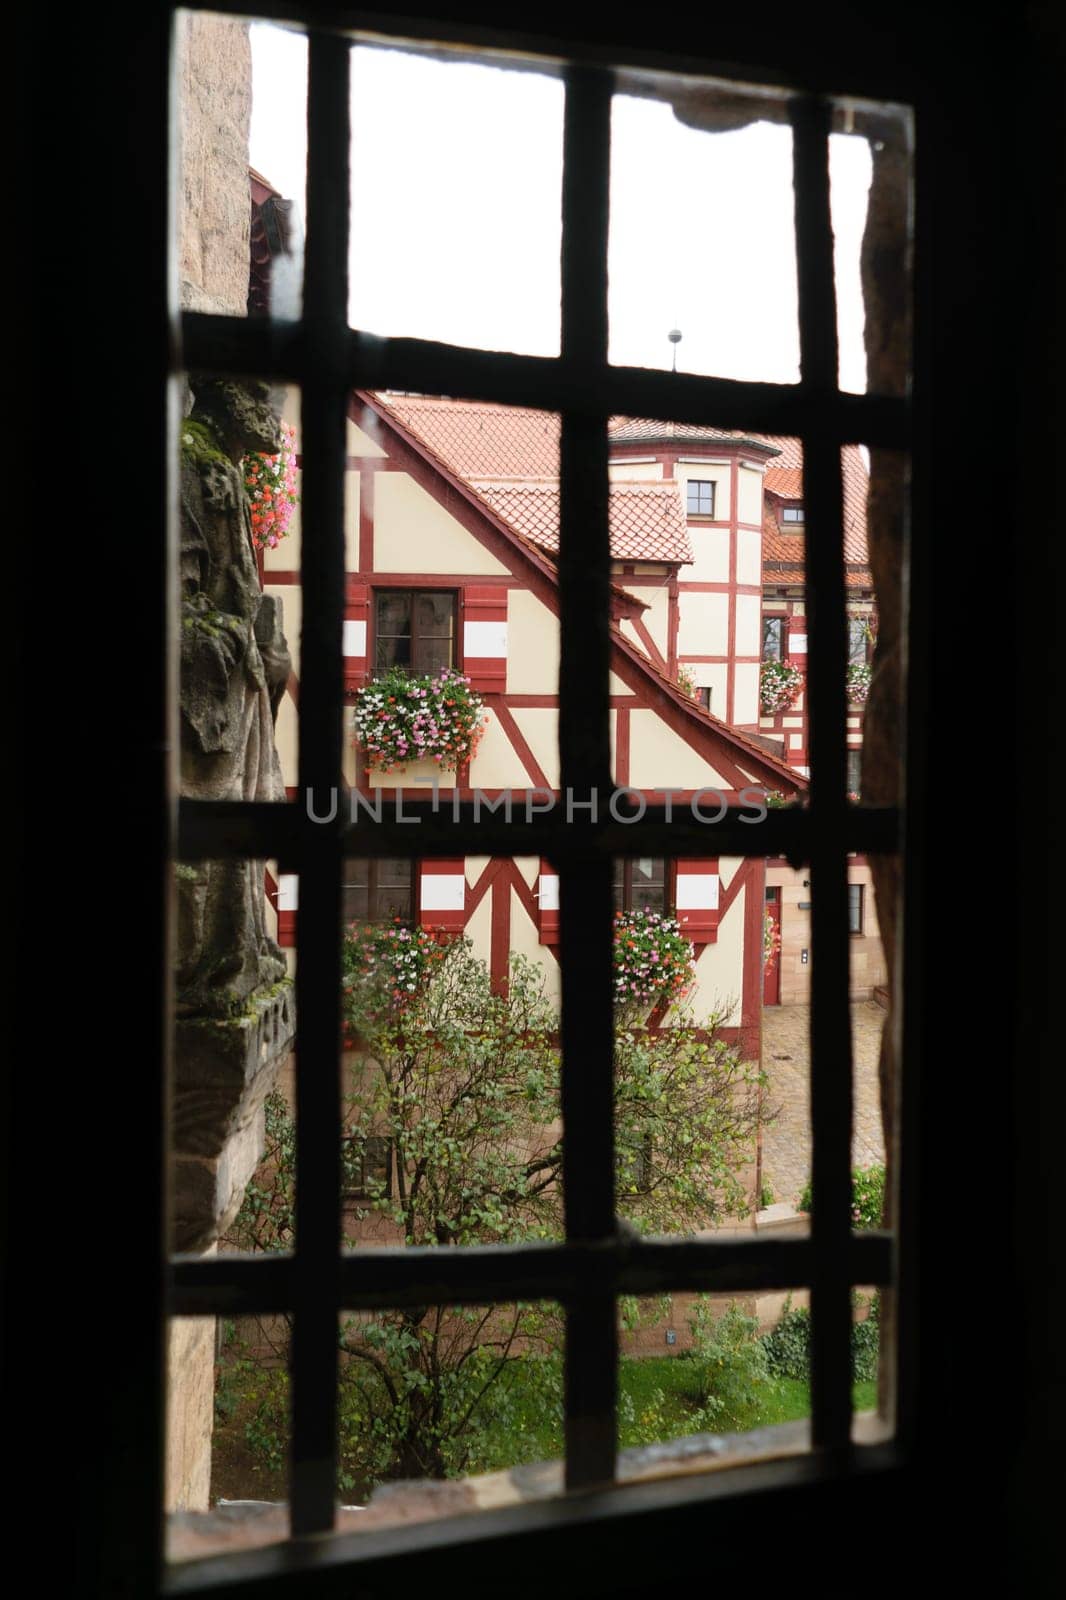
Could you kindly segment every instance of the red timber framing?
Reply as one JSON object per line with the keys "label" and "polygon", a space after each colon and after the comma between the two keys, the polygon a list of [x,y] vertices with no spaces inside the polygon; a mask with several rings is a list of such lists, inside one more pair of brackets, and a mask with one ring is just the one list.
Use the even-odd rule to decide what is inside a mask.
{"label": "red timber framing", "polygon": [[[456,661],[484,697],[489,714],[507,741],[520,788],[556,793],[514,714],[516,710],[558,708],[558,693],[506,693],[509,590],[527,588],[556,616],[560,607],[554,562],[510,528],[427,446],[369,392],[353,394],[348,416],[384,455],[347,457],[346,470],[359,476],[359,570],[345,575],[344,684],[349,701],[370,676],[374,650],[372,594],[375,588],[448,585],[460,594]],[[753,785],[795,791],[803,781],[754,742],[693,702],[677,685],[679,589],[733,590],[736,577],[737,468],[734,458],[730,499],[730,584],[679,585],[676,568],[668,576],[670,600],[667,653],[664,658],[640,616],[629,618],[650,659],[614,625],[611,631],[611,669],[630,692],[609,697],[616,718],[615,777],[630,794],[632,713],[649,709],[705,761],[720,780],[723,800],[742,805],[741,792]],[[533,889],[514,860],[493,858],[471,884],[462,859],[425,859],[416,866],[417,916],[421,925],[461,933],[488,896],[490,972],[496,991],[505,991],[515,914],[527,916],[540,944],[559,955],[559,880],[555,867],[544,861]],[[374,515],[378,474],[405,472],[508,570],[498,575],[377,571],[374,567]],[[741,1016],[725,1035],[758,1057],[762,940],[762,860],[742,860],[722,891],[717,858],[674,859],[675,910],[699,955],[718,938],[718,925],[741,892],[746,890]],[[283,946],[294,942],[297,901],[296,879],[285,875],[277,885],[278,937]],[[718,795],[689,788],[641,792],[650,804],[667,792],[679,807],[702,801],[708,819],[719,811]],[[440,791],[442,799],[473,799],[468,769],[459,769],[453,789]],[[411,802],[425,798],[425,788],[413,785],[390,791]],[[297,574],[276,570],[265,573],[267,584],[296,582]],[[372,797],[364,761],[357,762],[357,788]],[[509,791],[483,787],[480,792],[491,805]]]}
{"label": "red timber framing", "polygon": [[[484,692],[532,785],[547,787],[543,773],[511,713],[514,709],[557,707],[558,694],[503,694],[506,678],[507,592],[513,588],[527,588],[557,616],[559,609],[557,571],[552,561],[503,522],[435,453],[367,393],[356,392],[348,415],[387,454],[383,457],[347,457],[347,468],[359,474],[360,538],[360,570],[345,577],[345,690],[349,700],[366,680],[371,643],[370,588],[450,585],[461,594],[460,645],[457,662]],[[633,696],[611,695],[611,705],[621,714],[650,708],[727,782],[722,791],[731,805],[739,803],[739,791],[752,784],[792,790],[803,787],[801,778],[754,741],[693,702],[664,672],[614,627],[611,633],[611,667]],[[405,472],[510,571],[499,575],[376,571],[373,567],[373,484],[379,472]],[[269,568],[264,576],[268,586],[299,584],[297,571]],[[459,782],[459,799],[471,799],[473,790]],[[299,686],[294,674],[287,691],[296,698]],[[700,791],[678,791],[681,804]],[[397,792],[411,798],[424,791],[403,789]],[[484,654],[472,655],[467,647],[468,641]],[[628,782],[628,772],[619,771],[619,782]],[[676,672],[676,626],[672,653]],[[638,617],[633,625],[648,632]]]}

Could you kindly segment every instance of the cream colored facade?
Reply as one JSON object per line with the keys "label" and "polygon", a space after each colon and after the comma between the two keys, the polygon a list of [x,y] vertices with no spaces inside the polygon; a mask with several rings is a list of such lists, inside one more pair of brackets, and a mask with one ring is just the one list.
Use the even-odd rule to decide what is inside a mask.
{"label": "cream colored facade", "polygon": [[[349,466],[345,532],[349,579],[371,595],[364,621],[345,623],[372,663],[373,595],[379,588],[411,586],[444,588],[457,595],[457,665],[463,665],[468,590],[499,597],[499,635],[507,662],[501,691],[484,693],[488,726],[469,766],[457,778],[462,799],[481,793],[494,806],[507,791],[521,816],[528,791],[558,788],[558,709],[559,635],[554,570],[493,515],[472,506],[446,471],[417,458],[391,429],[388,412],[361,398],[354,405],[348,431]],[[637,627],[625,616],[618,623],[612,674],[612,744],[616,784],[663,804],[665,791],[681,791],[680,806],[702,791],[718,791],[735,802],[739,788],[784,787],[789,773],[751,743],[739,741],[649,667]],[[703,937],[696,933],[696,983],[691,998],[696,1021],[722,1015],[753,1054],[758,1053],[763,863],[722,858],[710,884],[678,862],[674,870],[677,899],[703,895],[715,904],[677,912],[702,930],[701,918],[714,921]],[[507,949],[539,964],[549,992],[558,994],[557,935],[547,926],[541,899],[552,895],[550,863],[511,861],[506,898]],[[299,512],[286,541],[264,553],[264,585],[283,602],[293,653],[293,680],[278,719],[278,744],[289,792],[297,783],[300,596],[298,573]],[[431,894],[462,906],[463,930],[500,980],[499,890],[484,889],[488,861],[467,857],[442,888],[438,870]],[[371,804],[380,793],[425,797],[436,779],[443,804],[454,791],[457,779],[428,760],[394,773],[369,772],[354,746],[348,713],[340,775]],[[646,562],[639,572],[617,571],[616,581],[637,603],[631,608],[665,657],[670,647],[670,567]],[[680,639],[698,642],[728,627],[729,596],[695,592],[681,613]],[[755,654],[759,603],[736,605],[735,620]],[[275,899],[285,925],[298,907],[298,884],[283,877]],[[414,904],[424,920],[432,922],[433,910],[426,908],[424,870],[420,868]],[[289,394],[285,418],[298,428],[298,398]],[[718,801],[703,794],[704,817],[718,814]],[[718,684],[729,666],[710,663],[710,678]],[[722,467],[723,494],[729,496],[732,467]],[[626,475],[655,463],[636,462],[625,466]],[[412,827],[411,851],[417,861],[417,831]],[[757,693],[756,666],[746,692]]]}

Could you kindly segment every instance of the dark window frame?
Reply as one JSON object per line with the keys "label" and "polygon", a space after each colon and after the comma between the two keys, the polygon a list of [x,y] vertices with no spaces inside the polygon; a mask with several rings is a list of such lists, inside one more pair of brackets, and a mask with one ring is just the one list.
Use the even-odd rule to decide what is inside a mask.
{"label": "dark window frame", "polygon": [[[428,643],[439,636],[419,633],[416,629],[416,609],[418,597],[424,594],[445,594],[453,600],[452,655],[451,667],[462,671],[460,627],[461,611],[461,591],[449,585],[420,585],[409,589],[391,585],[386,587],[371,587],[372,604],[370,608],[372,623],[372,637],[369,642],[368,660],[373,664],[372,678],[388,670],[388,666],[378,666],[378,645],[382,635],[379,623],[379,607],[383,600],[401,595],[409,597],[411,609],[411,662],[404,665],[409,675],[417,677],[431,676],[440,670],[440,665],[426,665],[425,658]],[[401,635],[389,635],[386,637],[404,637]]]}
{"label": "dark window frame", "polygon": [[803,503],[798,502],[788,505],[781,505],[779,523],[787,531],[796,531],[803,528],[806,522],[805,507]]}
{"label": "dark window frame", "polygon": [[[788,622],[788,614],[783,611],[773,613],[764,613],[762,619],[762,647],[761,660],[785,660],[787,656]],[[778,623],[780,627],[779,649],[777,655],[768,655],[766,649],[768,624]]]}
{"label": "dark window frame", "polygon": [[[874,642],[870,635],[870,623],[875,614],[872,610],[869,614],[848,613],[847,622],[847,661],[849,665],[869,665],[873,657]],[[858,637],[860,626],[862,630],[862,656],[853,655],[853,636]]]}
{"label": "dark window frame", "polygon": [[[301,786],[329,781],[338,745],[331,720],[341,703],[338,612],[336,665],[329,644],[331,567],[343,569],[343,548],[329,530],[340,523],[344,444],[328,420],[358,381],[397,385],[427,377],[426,386],[563,410],[561,596],[565,715],[560,729],[564,774],[608,791],[605,657],[601,640],[581,636],[590,605],[605,614],[609,560],[606,523],[606,419],[624,398],[640,402],[640,413],[693,421],[740,412],[748,426],[803,434],[813,521],[829,535],[840,526],[839,444],[858,435],[902,446],[907,438],[907,404],[873,396],[834,402],[825,309],[832,306],[832,253],[827,184],[828,116],[812,85],[793,98],[804,377],[792,396],[770,403],[761,386],[677,377],[669,390],[653,374],[611,373],[605,362],[607,74],[596,64],[570,67],[564,190],[563,352],[557,378],[518,359],[404,342],[362,363],[351,338],[347,355],[314,366],[288,354],[313,424],[305,431],[305,543],[306,594],[325,615],[320,637],[306,656],[303,684],[326,689],[321,714],[314,698],[301,733]],[[563,935],[572,952],[563,971],[564,1110],[569,1132],[567,1238],[550,1273],[527,1256],[518,1287],[524,1295],[553,1285],[568,1302],[567,1485],[603,1483],[614,1457],[614,1297],[632,1284],[626,1263],[651,1262],[650,1244],[603,1255],[604,1242],[614,1238],[609,1117],[609,960],[603,959],[611,880],[580,825],[567,835],[545,829],[499,831],[503,849],[520,844],[557,858],[563,880]],[[701,1263],[694,1280],[724,1288],[814,1282],[814,1438],[818,1452],[844,1449],[850,1417],[847,1351],[851,1283],[884,1282],[892,1270],[887,1239],[848,1240],[848,1132],[827,1070],[812,1085],[815,1191],[841,1204],[816,1206],[812,1236],[781,1255],[744,1245],[744,1255],[705,1241],[665,1250],[661,1283],[681,1283],[683,1260]],[[813,686],[826,711],[816,735],[826,798],[808,814],[772,815],[758,844],[730,818],[705,851],[809,856],[824,885],[813,934],[822,951],[812,975],[823,1019],[817,1026],[828,1054],[848,1041],[847,982],[841,899],[844,848],[891,848],[898,834],[895,810],[865,820],[832,814],[832,795],[843,759],[843,706],[831,709],[840,656],[831,602],[843,581],[835,535],[812,549],[810,587],[821,591],[829,624],[812,651]],[[191,803],[182,806],[182,858],[197,859],[212,848],[288,859],[310,878],[299,916],[309,935],[301,960],[305,1069],[298,1129],[306,1150],[326,1151],[335,1113],[313,1067],[330,1065],[328,1018],[338,1000],[329,924],[340,878],[330,851],[279,820],[226,816],[227,835]],[[330,1386],[316,1370],[335,1330],[310,1275],[306,1252],[268,1288],[265,1273],[248,1274],[250,1298],[295,1291],[307,1324],[296,1349],[293,1517],[297,1533],[318,1532],[332,1523]],[[344,297],[328,260],[343,260],[348,206],[329,155],[348,127],[340,49],[319,34],[312,41],[310,192],[320,242],[308,245],[308,296],[342,345],[347,334]],[[199,365],[231,371],[236,347],[251,371],[268,364],[267,345],[230,328],[215,337],[208,317],[183,318],[184,341]],[[228,1263],[176,1263],[171,1270],[171,1312],[207,1315],[233,1287]],[[443,1286],[450,1298],[512,1293],[503,1253],[482,1264],[450,1251]],[[382,1292],[375,1261],[342,1262],[337,1295],[350,1307]],[[337,1188],[328,1157],[306,1183],[306,1214],[327,1223],[336,1210]],[[663,808],[651,808],[626,841],[633,849],[674,844]],[[440,853],[456,854],[465,843],[472,820],[461,808],[453,829],[441,829]],[[672,1504],[700,1503],[724,1487],[705,1483],[678,1486]],[[361,853],[366,833],[341,829],[333,842],[339,852]],[[396,1304],[417,1264],[408,1260],[388,1280]],[[593,1289],[586,1280],[591,1245],[609,1266]],[[577,391],[599,395],[602,413],[567,407]],[[396,822],[380,830],[381,851],[400,846]],[[266,1582],[282,1565],[266,1551],[258,1569]],[[610,1518],[634,1506],[624,1494],[602,1508]],[[570,678],[567,665],[593,667],[585,683]],[[323,1002],[321,1021],[308,1016],[306,1001]],[[744,1495],[725,1486],[726,1499],[743,1510]],[[785,1483],[771,1464],[758,1481]],[[301,1564],[284,1551],[281,1560],[293,1576]],[[812,1481],[823,1482],[821,1460],[815,1457]]]}
{"label": "dark window frame", "polygon": [[[615,880],[621,873],[622,883],[615,881],[612,886],[616,911],[626,912],[641,911],[645,907],[633,904],[634,888],[634,867],[637,857],[628,856],[615,859]],[[671,916],[675,915],[676,881],[676,863],[670,858],[652,857],[647,859],[662,861],[663,869],[662,885],[663,897],[663,915]],[[653,883],[651,888],[658,888],[659,884]]]}
{"label": "dark window frame", "polygon": [[[366,867],[367,883],[367,913],[363,921],[369,925],[393,920],[395,913],[381,909],[380,898],[393,886],[380,883],[381,873],[377,857],[361,858],[349,858],[343,870],[342,893],[349,888],[357,886],[347,881],[351,876],[351,862],[357,861]],[[417,858],[409,858],[411,877],[409,887],[411,904],[409,913],[401,919],[413,926],[418,920],[418,901],[419,879]],[[345,923],[355,919],[349,918],[345,911]]]}
{"label": "dark window frame", "polygon": [[848,917],[849,932],[853,938],[865,935],[865,907],[866,897],[864,884],[856,883],[848,883],[848,896],[849,900]]}

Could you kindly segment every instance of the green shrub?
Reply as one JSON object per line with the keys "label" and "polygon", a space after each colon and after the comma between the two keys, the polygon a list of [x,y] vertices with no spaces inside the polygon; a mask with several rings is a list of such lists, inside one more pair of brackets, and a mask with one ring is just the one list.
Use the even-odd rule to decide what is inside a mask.
{"label": "green shrub", "polygon": [[807,1381],[809,1376],[810,1344],[810,1312],[804,1308],[792,1308],[789,1299],[775,1328],[763,1336],[761,1340],[769,1368],[774,1377]]}
{"label": "green shrub", "polygon": [[[788,1299],[782,1315],[775,1328],[761,1338],[769,1370],[774,1377],[810,1381],[811,1312],[805,1308],[792,1308]],[[877,1379],[880,1348],[879,1295],[872,1296],[866,1320],[852,1323],[850,1343],[852,1377],[854,1381],[869,1381]]]}
{"label": "green shrub", "polygon": [[[868,1168],[855,1168],[852,1172],[852,1224],[857,1229],[879,1228],[882,1224],[884,1208],[885,1170],[884,1165],[875,1165]],[[809,1213],[812,1208],[812,1183],[808,1180],[798,1200],[798,1210]]]}
{"label": "green shrub", "polygon": [[871,1300],[867,1318],[852,1324],[851,1341],[852,1378],[856,1381],[875,1381],[878,1376],[880,1349],[880,1297],[875,1294]]}
{"label": "green shrub", "polygon": [[752,1425],[772,1384],[772,1377],[766,1353],[758,1336],[757,1320],[745,1314],[734,1301],[725,1312],[715,1316],[709,1301],[701,1298],[689,1319],[695,1343],[692,1355],[693,1383],[698,1409],[695,1420],[697,1431],[723,1432],[744,1430]]}

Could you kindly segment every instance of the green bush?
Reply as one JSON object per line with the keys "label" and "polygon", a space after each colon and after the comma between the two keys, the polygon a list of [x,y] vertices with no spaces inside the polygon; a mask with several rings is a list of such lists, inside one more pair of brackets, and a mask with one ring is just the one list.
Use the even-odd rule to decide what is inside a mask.
{"label": "green bush", "polygon": [[875,1381],[878,1376],[880,1349],[880,1297],[875,1294],[872,1298],[866,1319],[852,1323],[851,1341],[852,1376],[855,1381]]}
{"label": "green bush", "polygon": [[[791,1308],[790,1302],[786,1301],[785,1309],[775,1328],[761,1338],[769,1370],[774,1377],[796,1379],[807,1382],[810,1375],[811,1319],[808,1308]],[[851,1356],[851,1373],[853,1381],[871,1381],[877,1379],[880,1347],[879,1295],[872,1296],[866,1320],[852,1323],[850,1344]]]}
{"label": "green bush", "polygon": [[[852,1224],[857,1229],[877,1228],[882,1226],[884,1208],[885,1170],[884,1165],[875,1165],[868,1168],[855,1168],[852,1172]],[[798,1210],[809,1213],[812,1208],[812,1183],[808,1180],[798,1200]]]}
{"label": "green bush", "polygon": [[722,1315],[714,1316],[709,1300],[699,1300],[689,1320],[695,1343],[691,1358],[697,1405],[696,1430],[716,1432],[741,1431],[753,1425],[766,1395],[772,1387],[772,1376],[766,1353],[758,1334],[757,1320],[745,1314],[734,1301]]}

